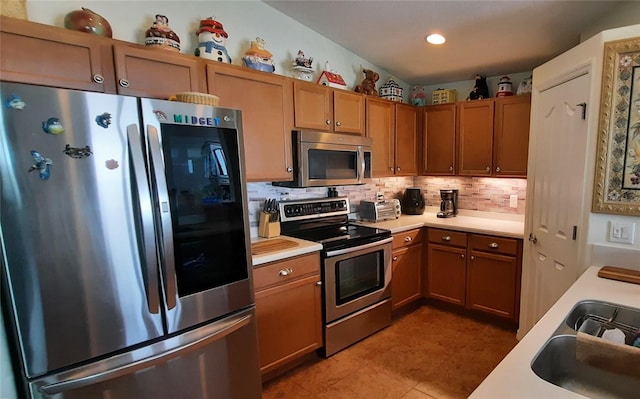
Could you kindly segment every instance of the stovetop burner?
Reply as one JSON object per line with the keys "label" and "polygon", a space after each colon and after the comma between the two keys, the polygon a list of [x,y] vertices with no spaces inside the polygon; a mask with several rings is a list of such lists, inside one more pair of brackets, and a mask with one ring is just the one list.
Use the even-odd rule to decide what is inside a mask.
{"label": "stovetop burner", "polygon": [[313,199],[290,201],[281,201],[280,206],[280,214],[284,216],[281,225],[282,234],[310,241],[321,243],[324,250],[332,250],[357,246],[370,242],[374,242],[392,236],[389,230],[355,224],[348,222],[348,215],[350,211],[349,202],[345,197],[335,197],[331,198]]}

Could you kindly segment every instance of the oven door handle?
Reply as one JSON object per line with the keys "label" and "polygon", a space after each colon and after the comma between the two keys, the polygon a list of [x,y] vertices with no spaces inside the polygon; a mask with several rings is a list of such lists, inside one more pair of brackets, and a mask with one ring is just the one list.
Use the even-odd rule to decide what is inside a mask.
{"label": "oven door handle", "polygon": [[356,247],[352,247],[333,251],[326,252],[326,257],[330,257],[340,255],[346,254],[369,248],[389,243],[393,241],[393,237],[390,237],[385,239],[362,245]]}

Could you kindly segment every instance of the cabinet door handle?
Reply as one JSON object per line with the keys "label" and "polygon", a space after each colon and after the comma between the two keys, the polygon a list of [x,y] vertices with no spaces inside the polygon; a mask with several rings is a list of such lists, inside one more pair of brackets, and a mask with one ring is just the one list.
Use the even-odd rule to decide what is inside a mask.
{"label": "cabinet door handle", "polygon": [[475,256],[472,255],[470,258],[471,260],[475,260]]}
{"label": "cabinet door handle", "polygon": [[392,259],[393,261],[397,261],[398,257],[396,256],[395,255]]}
{"label": "cabinet door handle", "polygon": [[412,237],[408,236],[406,237],[405,237],[404,241],[406,242],[410,242],[412,241]]}
{"label": "cabinet door handle", "polygon": [[465,257],[465,255],[464,254],[460,254],[460,257],[464,259]]}
{"label": "cabinet door handle", "polygon": [[331,125],[332,121],[328,119],[325,121],[326,125]]}
{"label": "cabinet door handle", "polygon": [[443,236],[440,238],[444,241],[449,241],[451,240],[451,236]]}
{"label": "cabinet door handle", "polygon": [[490,172],[491,170],[492,169],[488,166],[485,168],[486,172]]}
{"label": "cabinet door handle", "polygon": [[498,168],[497,166],[495,170],[498,174],[501,170],[501,169],[498,165]]}
{"label": "cabinet door handle", "polygon": [[120,79],[119,81],[119,85],[124,88],[127,88],[129,86],[130,82],[128,80],[124,79]]}
{"label": "cabinet door handle", "polygon": [[341,122],[337,121],[336,124],[336,126],[339,126],[337,127],[341,126]]}
{"label": "cabinet door handle", "polygon": [[494,242],[490,243],[488,246],[491,248],[495,249],[499,247],[498,243]]}
{"label": "cabinet door handle", "polygon": [[394,168],[392,167],[390,167],[390,171],[393,172],[394,170]]}
{"label": "cabinet door handle", "polygon": [[400,168],[400,167],[396,168],[396,169],[399,173],[401,169]]}
{"label": "cabinet door handle", "polygon": [[293,273],[293,270],[291,268],[288,268],[280,270],[278,274],[281,276],[287,276]]}
{"label": "cabinet door handle", "polygon": [[316,286],[322,286],[322,281],[317,281],[316,284]]}
{"label": "cabinet door handle", "polygon": [[453,166],[449,166],[449,171],[453,171]]}
{"label": "cabinet door handle", "polygon": [[93,79],[94,82],[100,84],[104,83],[104,78],[103,76],[99,74],[95,74],[92,79]]}
{"label": "cabinet door handle", "polygon": [[292,173],[293,169],[292,167],[287,167],[286,171],[289,173]]}

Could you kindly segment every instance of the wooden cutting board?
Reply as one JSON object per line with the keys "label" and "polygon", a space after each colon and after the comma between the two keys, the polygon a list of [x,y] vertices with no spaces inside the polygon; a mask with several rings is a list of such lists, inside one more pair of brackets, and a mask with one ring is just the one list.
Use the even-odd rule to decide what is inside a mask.
{"label": "wooden cutting board", "polygon": [[293,248],[299,245],[299,243],[288,239],[282,238],[276,238],[268,240],[256,242],[251,245],[251,251],[252,255],[259,255],[267,253],[272,252]]}
{"label": "wooden cutting board", "polygon": [[622,268],[610,266],[605,266],[600,269],[598,273],[598,277],[637,284],[640,284],[640,271],[636,270]]}

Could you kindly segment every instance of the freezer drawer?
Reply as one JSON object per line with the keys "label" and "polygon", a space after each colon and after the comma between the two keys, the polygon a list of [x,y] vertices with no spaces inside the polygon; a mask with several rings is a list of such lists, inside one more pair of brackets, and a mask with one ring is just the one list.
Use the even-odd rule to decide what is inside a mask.
{"label": "freezer drawer", "polygon": [[261,397],[256,331],[255,308],[251,308],[222,320],[154,344],[92,364],[36,380],[30,383],[31,398],[74,399],[102,399],[106,398],[129,399],[173,399],[178,398],[201,399],[248,399]]}

